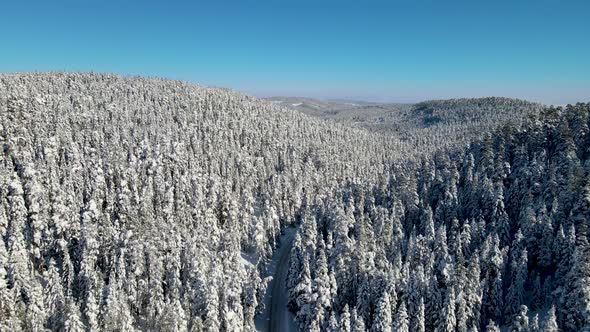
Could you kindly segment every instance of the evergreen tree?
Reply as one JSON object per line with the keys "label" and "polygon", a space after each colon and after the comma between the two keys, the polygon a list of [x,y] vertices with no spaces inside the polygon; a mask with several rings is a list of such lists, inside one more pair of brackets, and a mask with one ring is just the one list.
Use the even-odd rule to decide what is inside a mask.
{"label": "evergreen tree", "polygon": [[538,314],[534,314],[533,318],[530,323],[529,330],[531,332],[539,332],[540,330],[539,323],[539,319]]}
{"label": "evergreen tree", "polygon": [[589,247],[586,243],[576,247],[573,258],[573,265],[568,275],[568,280],[566,284],[566,290],[564,294],[564,300],[562,301],[565,305],[562,311],[564,327],[571,330],[580,330],[586,325],[590,323],[590,254]]}
{"label": "evergreen tree", "polygon": [[351,330],[351,316],[349,310],[348,304],[346,304],[343,310],[341,316],[340,314],[339,330],[343,332],[350,332]]}
{"label": "evergreen tree", "polygon": [[416,319],[416,324],[414,327],[416,332],[424,332],[426,331],[425,326],[425,307],[424,302],[422,297],[421,296],[419,303],[418,309],[418,313]]}
{"label": "evergreen tree", "polygon": [[500,332],[500,328],[491,320],[490,320],[487,325],[486,328],[486,332]]}
{"label": "evergreen tree", "polygon": [[528,315],[527,317],[528,309],[525,305],[521,305],[519,311],[515,317],[514,318],[511,329],[512,331],[521,332],[526,332],[530,331],[529,322]]}
{"label": "evergreen tree", "polygon": [[373,319],[372,331],[379,332],[384,331],[391,332],[392,322],[392,317],[391,315],[392,311],[391,304],[389,298],[389,294],[386,292],[384,292],[381,297],[377,304],[374,320]]}
{"label": "evergreen tree", "polygon": [[330,332],[336,332],[340,331],[338,322],[335,315],[334,311],[331,311],[330,317],[328,321],[328,323],[326,327],[326,330]]}
{"label": "evergreen tree", "polygon": [[67,299],[65,307],[65,312],[63,324],[63,331],[72,332],[76,332],[85,330],[85,326],[82,322],[80,314],[79,309],[75,304],[72,299]]}
{"label": "evergreen tree", "polygon": [[354,308],[352,312],[351,318],[352,320],[352,326],[351,331],[354,332],[362,332],[366,331],[364,321],[361,316],[359,316],[356,310],[356,308]]}
{"label": "evergreen tree", "polygon": [[555,306],[551,306],[551,307],[543,324],[542,330],[540,331],[545,332],[555,332],[559,331],[555,309]]}
{"label": "evergreen tree", "polygon": [[438,324],[437,331],[455,331],[456,327],[455,304],[456,299],[455,294],[454,287],[450,287],[447,292],[441,315],[440,320]]}
{"label": "evergreen tree", "polygon": [[523,302],[525,288],[524,288],[528,273],[527,265],[528,259],[527,249],[522,249],[519,255],[515,257],[512,263],[511,268],[513,276],[507,294],[505,303],[506,307],[505,312],[506,317],[511,317],[521,310],[520,306]]}
{"label": "evergreen tree", "polygon": [[399,306],[394,321],[393,326],[393,330],[396,331],[402,332],[406,332],[410,331],[409,321],[407,313],[406,304],[403,300]]}

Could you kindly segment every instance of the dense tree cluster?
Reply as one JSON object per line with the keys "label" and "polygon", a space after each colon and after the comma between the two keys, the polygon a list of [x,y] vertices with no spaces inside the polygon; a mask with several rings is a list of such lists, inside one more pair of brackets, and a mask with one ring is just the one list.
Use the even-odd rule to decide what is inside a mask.
{"label": "dense tree cluster", "polygon": [[265,267],[284,227],[297,223],[302,209],[320,197],[336,192],[348,178],[372,179],[385,172],[383,161],[403,154],[404,146],[394,139],[319,120],[229,90],[208,88],[177,81],[97,74],[40,73],[0,75],[0,331],[37,330],[141,330],[183,331],[252,330],[256,311],[266,287]]}
{"label": "dense tree cluster", "polygon": [[538,115],[544,106],[539,104],[511,98],[491,97],[487,98],[469,98],[427,101],[416,104],[409,109],[403,109],[398,112],[391,112],[384,123],[379,125],[381,131],[394,134],[404,141],[413,145],[415,149],[430,153],[436,151],[442,147],[451,148],[459,144],[466,145],[504,123],[511,123],[515,125],[519,125],[531,117]]}
{"label": "dense tree cluster", "polygon": [[513,122],[522,117],[526,117],[530,114],[542,110],[543,105],[513,98],[495,97],[488,97],[486,98],[467,98],[440,100],[425,101],[414,105],[407,116],[412,118],[418,125],[427,126],[432,126],[441,123],[447,124],[460,123],[473,123],[482,122],[491,123],[499,120],[508,118]]}
{"label": "dense tree cluster", "polygon": [[466,147],[423,156],[394,168],[376,184],[352,183],[340,194],[332,196],[315,209],[307,209],[293,247],[288,280],[291,307],[296,313],[301,329],[307,331],[499,331],[501,326],[513,331],[578,331],[590,329],[590,247],[588,243],[588,226],[590,219],[590,153],[589,104],[580,104],[563,109],[551,107],[521,126],[507,125]]}
{"label": "dense tree cluster", "polygon": [[[286,227],[298,225],[290,257],[288,279],[289,305],[303,331],[460,331],[512,329],[519,331],[575,331],[590,327],[590,251],[587,238],[590,198],[590,135],[588,127],[588,104],[538,111],[535,105],[509,99],[491,99],[436,102],[446,121],[419,123],[384,135],[316,118],[235,92],[164,79],[95,74],[39,73],[0,75],[0,331],[147,331],[252,331],[269,281],[268,263]],[[472,139],[504,121],[513,123],[466,146]],[[491,120],[470,114],[506,109]],[[413,110],[431,116],[423,106]]]}
{"label": "dense tree cluster", "polygon": [[508,122],[519,125],[531,117],[537,115],[543,109],[543,105],[513,98],[492,97],[484,98],[466,98],[442,100],[432,100],[414,104],[370,103],[365,102],[323,101],[308,98],[286,97],[272,97],[269,101],[290,107],[306,114],[366,129],[372,132],[377,132],[392,135],[412,146],[412,150],[423,153],[431,153],[440,149],[452,147],[458,144],[466,145],[502,124]]}
{"label": "dense tree cluster", "polygon": [[383,133],[397,137],[411,146],[413,151],[418,151],[422,153],[431,153],[443,147],[452,147],[459,144],[466,145],[502,124],[508,122],[519,125],[531,117],[537,115],[543,109],[543,105],[513,98],[492,97],[484,98],[468,98],[424,101],[413,105],[408,104],[322,101],[304,98],[275,97],[269,98],[271,102],[289,106],[302,112],[319,118],[331,120],[366,129],[370,131]]}

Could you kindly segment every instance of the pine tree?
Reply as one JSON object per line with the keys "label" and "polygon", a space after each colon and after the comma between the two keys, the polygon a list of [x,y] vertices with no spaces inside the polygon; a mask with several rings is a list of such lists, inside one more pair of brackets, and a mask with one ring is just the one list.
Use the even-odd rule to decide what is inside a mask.
{"label": "pine tree", "polygon": [[505,313],[506,317],[511,317],[521,310],[520,306],[523,302],[525,288],[524,288],[528,273],[527,263],[528,261],[527,249],[522,249],[520,253],[516,256],[511,265],[513,277],[507,295],[505,303]]}
{"label": "pine tree", "polygon": [[418,313],[416,319],[416,324],[414,327],[416,332],[424,332],[426,331],[425,326],[425,307],[423,298],[421,296],[419,303],[418,309]]}
{"label": "pine tree", "polygon": [[540,277],[538,273],[534,274],[532,289],[531,304],[531,308],[534,310],[541,308],[543,304],[544,299],[543,295],[543,291]]}
{"label": "pine tree", "polygon": [[25,303],[26,307],[24,322],[25,330],[36,331],[43,330],[43,329],[48,317],[45,306],[43,304],[43,286],[37,281],[32,281],[25,286],[27,302]]}
{"label": "pine tree", "polygon": [[542,231],[541,230],[542,236],[539,257],[539,266],[542,268],[546,268],[550,267],[553,263],[554,259],[554,231],[551,219],[547,217],[542,219],[542,225],[541,223]]}
{"label": "pine tree", "polygon": [[372,331],[379,332],[387,332],[391,331],[392,321],[392,315],[391,317],[392,310],[388,292],[383,292],[377,304],[375,315],[373,320]]}
{"label": "pine tree", "polygon": [[339,329],[343,332],[351,332],[351,316],[349,310],[348,304],[346,304],[340,316]]}
{"label": "pine tree", "polygon": [[75,332],[84,331],[85,327],[81,320],[79,308],[71,298],[67,298],[69,299],[66,301],[63,325],[63,331],[70,332]]}
{"label": "pine tree", "polygon": [[486,332],[500,332],[500,328],[493,322],[495,321],[490,320],[489,321],[486,327]]}
{"label": "pine tree", "polygon": [[402,301],[399,306],[397,312],[393,325],[393,331],[404,332],[409,332],[410,330],[409,321],[407,313],[406,305],[405,301]]}
{"label": "pine tree", "polygon": [[314,312],[313,319],[318,321],[319,326],[322,327],[324,323],[330,317],[326,316],[329,312],[331,307],[333,297],[330,277],[324,248],[325,246],[322,241],[318,249],[319,252],[315,269],[315,277],[312,283],[312,296],[315,308]]}
{"label": "pine tree", "polygon": [[456,299],[455,294],[454,287],[450,287],[447,291],[443,308],[441,315],[439,319],[438,327],[435,329],[438,331],[446,331],[448,332],[455,331],[456,327],[455,304]]}
{"label": "pine tree", "polygon": [[[81,309],[83,316],[87,321],[90,329],[98,329],[98,320],[99,308],[97,302],[100,297],[97,293],[99,292],[98,285],[96,278],[96,272],[94,268],[98,254],[98,244],[96,240],[98,236],[98,231],[96,227],[99,219],[99,212],[95,202],[91,199],[82,213],[82,219],[80,232],[81,236],[80,244],[81,248],[81,256],[79,281],[79,285],[83,300],[82,302]],[[66,251],[68,249],[64,248],[62,250]]]}
{"label": "pine tree", "polygon": [[365,274],[361,274],[363,275],[358,276],[361,282],[359,286],[356,305],[356,310],[359,316],[359,319],[362,319],[366,324],[370,324],[371,302],[371,290],[369,284],[368,278]]}
{"label": "pine tree", "polygon": [[[179,300],[173,300],[172,302],[168,302],[165,306],[158,322],[158,330],[164,331],[183,332],[187,332],[187,319],[186,314]],[[229,329],[233,329],[233,327],[228,327]]]}
{"label": "pine tree", "polygon": [[352,326],[351,331],[354,332],[365,332],[366,330],[363,318],[357,313],[356,308],[353,308],[352,314],[351,316],[352,322]]}
{"label": "pine tree", "polygon": [[555,306],[551,306],[551,307],[543,324],[542,330],[540,331],[545,332],[558,332],[559,330],[557,322],[557,319],[555,311]]}
{"label": "pine tree", "polygon": [[296,287],[295,286],[294,292],[296,295],[296,302],[299,309],[303,308],[304,306],[308,306],[311,301],[312,291],[312,282],[310,269],[308,260],[304,260],[303,265],[303,270],[301,275],[300,280]]}
{"label": "pine tree", "polygon": [[489,260],[490,262],[487,268],[486,277],[484,280],[484,297],[482,305],[483,314],[481,318],[483,320],[501,321],[503,317],[502,315],[503,301],[503,281],[502,274],[504,257],[498,246],[499,242],[497,236],[494,236],[489,254]]}
{"label": "pine tree", "polygon": [[49,261],[48,279],[47,282],[48,288],[44,294],[45,298],[44,305],[49,311],[49,318],[47,324],[52,330],[58,330],[63,329],[63,324],[65,320],[64,314],[65,316],[66,309],[69,310],[70,308],[66,308],[66,300],[60,276],[54,260]]}
{"label": "pine tree", "polygon": [[340,331],[338,321],[336,318],[334,311],[331,311],[330,316],[328,320],[328,323],[326,327],[326,331],[331,332],[338,332]]}
{"label": "pine tree", "polygon": [[131,314],[129,306],[126,299],[124,297],[124,292],[121,286],[121,281],[113,275],[110,277],[110,282],[107,287],[106,294],[106,302],[104,306],[103,323],[104,327],[103,328],[107,330],[134,331],[134,320]]}
{"label": "pine tree", "polygon": [[289,292],[289,302],[288,304],[291,309],[296,309],[297,294],[298,295],[295,291],[297,284],[300,282],[301,274],[303,270],[303,262],[304,258],[302,254],[302,243],[300,232],[296,232],[293,244],[290,255],[289,262],[289,268],[287,276],[287,289]]}
{"label": "pine tree", "polygon": [[433,330],[437,325],[442,314],[442,309],[444,300],[441,296],[441,291],[438,287],[438,281],[435,275],[431,275],[428,287],[427,287],[430,291],[426,293],[427,298],[425,302],[426,306],[426,330]]}
{"label": "pine tree", "polygon": [[529,325],[529,320],[527,315],[528,311],[528,309],[526,305],[521,305],[519,311],[515,317],[514,317],[512,325],[511,330],[517,332],[527,332],[530,330]]}
{"label": "pine tree", "polygon": [[479,256],[476,254],[470,259],[467,271],[467,279],[464,286],[466,307],[466,311],[465,315],[467,319],[467,326],[479,326],[480,316],[482,304],[482,292],[480,278],[481,273]]}
{"label": "pine tree", "polygon": [[30,277],[29,255],[26,250],[26,245],[24,236],[25,230],[26,215],[27,213],[23,196],[23,191],[21,183],[18,179],[14,178],[9,185],[8,195],[9,219],[10,229],[6,236],[6,240],[8,249],[8,279],[9,287],[19,290],[27,284]]}
{"label": "pine tree", "polygon": [[438,282],[440,287],[445,287],[450,283],[451,273],[453,269],[451,256],[450,256],[447,245],[447,235],[445,225],[439,227],[436,234],[435,247],[435,270]]}
{"label": "pine tree", "polygon": [[538,313],[537,315],[536,313],[533,317],[532,321],[530,322],[529,331],[532,332],[540,332],[539,321]]}
{"label": "pine tree", "polygon": [[555,244],[555,252],[554,256],[558,259],[557,265],[557,269],[555,275],[556,286],[562,286],[566,280],[567,276],[572,264],[571,260],[573,256],[575,248],[575,232],[572,225],[567,232],[562,223],[559,228],[554,244]]}
{"label": "pine tree", "polygon": [[[9,322],[13,317],[13,309],[14,305],[13,300],[13,293],[8,287],[8,282],[7,278],[8,276],[6,267],[8,262],[8,257],[4,243],[3,238],[0,242],[0,316],[5,319],[0,320],[0,330],[9,330],[10,327]],[[1,214],[1,207],[0,212]]]}
{"label": "pine tree", "polygon": [[587,243],[576,247],[573,258],[573,265],[567,277],[566,290],[563,295],[565,299],[563,302],[565,305],[562,310],[564,321],[564,327],[571,330],[580,330],[586,325],[590,323],[590,251]]}

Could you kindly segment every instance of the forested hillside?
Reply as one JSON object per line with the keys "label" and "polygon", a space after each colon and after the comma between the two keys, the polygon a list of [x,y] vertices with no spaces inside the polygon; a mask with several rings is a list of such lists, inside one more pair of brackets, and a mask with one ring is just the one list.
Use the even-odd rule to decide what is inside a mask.
{"label": "forested hillside", "polygon": [[[298,225],[290,257],[287,285],[290,306],[302,331],[496,331],[501,327],[524,331],[579,331],[590,326],[590,255],[587,233],[590,201],[590,142],[588,105],[581,104],[561,110],[509,99],[446,101],[421,104],[404,116],[416,124],[390,133],[378,133],[316,118],[232,91],[171,80],[101,74],[38,73],[0,74],[0,331],[252,331],[270,278],[267,267],[286,227]],[[440,113],[444,121],[427,120]]]}
{"label": "forested hillside", "polygon": [[278,103],[316,117],[335,121],[349,125],[366,129],[372,132],[382,133],[396,137],[412,147],[412,151],[419,151],[423,153],[431,153],[442,148],[449,148],[459,145],[465,145],[505,123],[521,124],[529,118],[538,115],[543,108],[541,104],[510,98],[491,97],[487,98],[469,98],[426,101],[412,105],[406,104],[347,102],[324,102],[312,99],[300,98],[277,97],[268,99],[273,103]]}
{"label": "forested hillside", "polygon": [[292,251],[288,281],[290,304],[303,331],[499,331],[500,327],[513,331],[584,331],[590,329],[590,247],[588,243],[588,223],[590,219],[590,157],[589,104],[579,104],[565,109],[549,108],[523,126],[508,125],[463,149],[426,156],[395,169],[378,185],[353,185],[340,196],[334,196],[318,209],[307,211]]}
{"label": "forested hillside", "polygon": [[315,119],[228,90],[207,88],[177,81],[95,74],[40,73],[0,75],[0,141],[3,148],[0,163],[0,331],[79,330],[104,330],[109,331],[152,330],[233,331],[253,329],[253,317],[265,287],[263,269],[274,248],[282,228],[296,223],[306,207],[335,192],[347,181],[370,181],[387,171],[383,161],[403,155],[404,147],[393,139]]}
{"label": "forested hillside", "polygon": [[397,114],[397,120],[393,121],[390,130],[397,134],[401,139],[418,147],[425,147],[436,150],[443,146],[449,148],[458,144],[463,145],[480,138],[485,134],[506,123],[510,123],[517,126],[533,116],[537,116],[543,108],[541,104],[510,98],[491,97],[487,98],[470,98],[427,101],[416,104],[409,110]]}

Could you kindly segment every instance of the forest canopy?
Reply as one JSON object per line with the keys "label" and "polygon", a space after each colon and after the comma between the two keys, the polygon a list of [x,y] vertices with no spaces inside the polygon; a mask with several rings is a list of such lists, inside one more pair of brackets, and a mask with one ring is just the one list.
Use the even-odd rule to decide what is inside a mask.
{"label": "forest canopy", "polygon": [[394,116],[408,123],[373,132],[342,122],[326,121],[233,91],[158,78],[126,77],[108,74],[54,73],[0,74],[0,331],[137,331],[254,331],[269,279],[268,265],[287,227],[298,226],[290,256],[287,286],[289,305],[302,331],[495,331],[579,331],[590,328],[590,248],[588,242],[590,195],[590,143],[588,103],[555,108],[503,97],[424,102]]}

